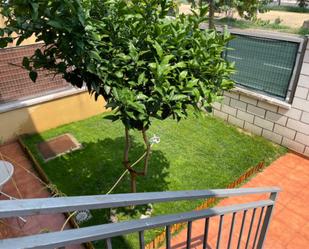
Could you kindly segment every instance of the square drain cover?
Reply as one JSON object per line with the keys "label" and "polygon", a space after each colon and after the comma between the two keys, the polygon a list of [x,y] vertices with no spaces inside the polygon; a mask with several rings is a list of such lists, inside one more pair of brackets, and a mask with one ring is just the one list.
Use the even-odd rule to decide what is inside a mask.
{"label": "square drain cover", "polygon": [[45,161],[48,161],[55,158],[70,152],[76,150],[80,149],[82,146],[71,134],[67,133],[62,135],[61,135],[46,141],[42,142],[37,145],[38,149],[42,156]]}

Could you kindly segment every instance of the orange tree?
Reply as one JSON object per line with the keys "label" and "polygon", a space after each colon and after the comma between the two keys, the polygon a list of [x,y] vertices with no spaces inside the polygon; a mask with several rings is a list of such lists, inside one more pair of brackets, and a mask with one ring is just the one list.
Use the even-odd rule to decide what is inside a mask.
{"label": "orange tree", "polygon": [[[168,14],[174,3],[168,0],[5,0],[0,0],[1,13],[6,19],[6,27],[0,30],[0,46],[4,47],[15,40],[18,46],[24,40],[34,35],[37,42],[45,42],[41,49],[37,49],[32,56],[23,58],[23,67],[29,71],[30,78],[35,82],[38,70],[48,70],[61,75],[68,82],[77,87],[87,86],[89,92],[97,98],[102,95],[106,102],[106,107],[115,110],[109,117],[113,120],[121,120],[125,128],[125,147],[123,165],[129,170],[131,177],[131,191],[136,192],[136,176],[146,176],[151,147],[146,133],[153,119],[162,119],[172,118],[178,121],[188,116],[188,108],[192,107],[199,112],[204,107],[209,108],[214,100],[225,90],[234,86],[229,76],[233,71],[233,66],[222,58],[226,44],[231,38],[227,32],[219,33],[214,30],[200,30],[199,25],[205,20],[206,8],[201,8],[199,14],[168,17]],[[130,143],[129,129],[136,129],[140,131],[145,143],[145,151],[142,170],[134,170],[129,159]]]}

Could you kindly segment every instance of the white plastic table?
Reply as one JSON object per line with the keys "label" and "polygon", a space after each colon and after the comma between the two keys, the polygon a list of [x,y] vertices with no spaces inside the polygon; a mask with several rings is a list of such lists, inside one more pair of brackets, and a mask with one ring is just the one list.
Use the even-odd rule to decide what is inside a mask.
{"label": "white plastic table", "polygon": [[[6,161],[0,160],[0,194],[1,194],[5,196],[10,199],[16,199],[16,198],[9,195],[3,192],[2,191],[3,186],[12,178],[14,171],[14,167],[10,162]],[[19,217],[23,222],[26,222],[25,218]]]}
{"label": "white plastic table", "polygon": [[4,161],[0,160],[0,190],[1,192],[2,188],[6,182],[7,183],[12,177],[14,172],[14,168],[12,164],[10,162],[6,161]]}

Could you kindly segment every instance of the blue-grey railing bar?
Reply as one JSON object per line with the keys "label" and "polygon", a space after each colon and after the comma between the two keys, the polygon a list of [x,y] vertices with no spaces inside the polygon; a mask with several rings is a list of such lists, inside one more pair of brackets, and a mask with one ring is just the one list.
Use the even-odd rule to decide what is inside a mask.
{"label": "blue-grey railing bar", "polygon": [[230,249],[231,244],[232,240],[232,237],[234,229],[235,220],[236,212],[234,212],[232,218],[230,230],[228,243],[227,248],[228,249]]}
{"label": "blue-grey railing bar", "polygon": [[203,239],[203,249],[207,249],[208,238],[209,226],[209,218],[208,216],[205,220],[204,234]]}
{"label": "blue-grey railing bar", "polygon": [[270,193],[276,193],[280,191],[280,189],[276,187],[268,187],[266,188],[250,188],[228,189],[201,190],[185,191],[176,191],[126,194],[102,195],[88,196],[68,197],[46,198],[33,199],[13,200],[5,200],[0,202],[0,218],[6,218],[10,217],[34,215],[39,214],[58,213],[89,209],[99,209],[121,207],[146,204],[151,203],[177,201],[184,200],[201,199],[215,197],[219,198],[235,196]]}
{"label": "blue-grey railing bar", "polygon": [[249,229],[246,243],[245,248],[246,249],[248,249],[250,241],[251,233],[255,217],[256,212],[256,208],[253,209],[253,213],[252,215]]}
{"label": "blue-grey railing bar", "polygon": [[160,216],[151,218],[115,223],[99,225],[84,228],[67,230],[59,232],[54,232],[10,239],[0,241],[0,248],[10,249],[31,248],[37,248],[46,249],[66,246],[72,244],[78,244],[96,240],[106,239],[118,236],[141,231],[158,227],[163,227],[169,225],[200,219],[208,217],[218,216],[235,212],[239,212],[255,208],[264,207],[273,207],[274,201],[269,199],[261,201],[247,203],[207,209],[203,210],[187,212],[178,214]]}
{"label": "blue-grey railing bar", "polygon": [[171,233],[170,229],[171,230],[169,225],[167,225],[166,228],[166,249],[170,249],[171,247]]}
{"label": "blue-grey railing bar", "polygon": [[258,223],[257,226],[254,239],[252,248],[254,249],[256,244],[259,233],[259,231],[263,215],[264,211],[264,208],[266,207],[262,207],[261,210]]}
{"label": "blue-grey railing bar", "polygon": [[[266,207],[266,212],[264,218],[263,224],[261,230],[258,242],[257,248],[262,249],[264,244],[264,239],[265,241],[267,230],[268,232],[269,225],[272,215],[274,207],[274,205],[270,205]],[[274,201],[274,204],[277,198],[277,193],[271,193],[270,198],[270,200]]]}

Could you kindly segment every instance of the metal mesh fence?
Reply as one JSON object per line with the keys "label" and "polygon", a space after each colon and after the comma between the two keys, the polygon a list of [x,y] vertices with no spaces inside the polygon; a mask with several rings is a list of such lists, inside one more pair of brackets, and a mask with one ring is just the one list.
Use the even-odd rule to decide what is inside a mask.
{"label": "metal mesh fence", "polygon": [[33,83],[30,79],[27,71],[21,68],[22,62],[24,56],[31,56],[34,52],[38,48],[42,47],[42,44],[32,44],[34,45],[24,46],[14,48],[0,49],[0,104],[2,104],[13,101],[20,100],[29,99],[40,96],[43,96],[52,92],[60,91],[71,88],[71,85],[66,82],[59,76],[54,77],[50,72],[44,71],[40,73],[36,83]]}
{"label": "metal mesh fence", "polygon": [[235,62],[237,72],[232,77],[238,84],[263,92],[281,99],[285,99],[294,68],[299,44],[294,42],[262,38],[242,35],[234,35],[236,38],[229,42],[228,47],[232,50],[228,50],[225,55],[227,60]]}

